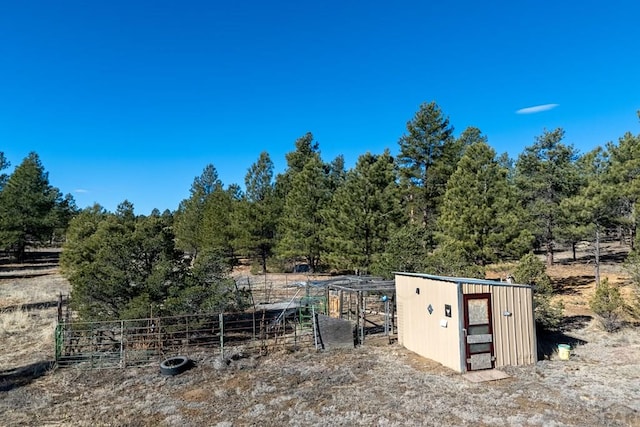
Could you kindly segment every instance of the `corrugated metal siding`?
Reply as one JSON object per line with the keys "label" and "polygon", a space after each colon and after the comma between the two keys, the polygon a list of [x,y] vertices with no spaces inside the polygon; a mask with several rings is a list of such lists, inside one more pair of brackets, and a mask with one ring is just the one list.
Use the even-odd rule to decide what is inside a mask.
{"label": "corrugated metal siding", "polygon": [[[434,360],[450,368],[460,372],[462,368],[460,364],[461,359],[460,346],[461,332],[459,327],[461,314],[458,309],[458,293],[456,284],[419,277],[396,275],[396,291],[398,307],[398,328],[399,342],[408,349],[427,358]],[[451,317],[445,317],[445,304],[451,305],[452,309]],[[440,321],[447,321],[447,326],[443,327]],[[427,312],[430,304],[433,309],[432,313]],[[416,289],[420,289],[420,294],[416,293]]]}
{"label": "corrugated metal siding", "polygon": [[[526,287],[504,286],[495,286],[484,284],[463,284],[463,294],[484,293],[490,293],[492,297],[492,303],[495,362],[496,367],[512,365],[524,365],[536,362],[536,348],[532,301],[532,289]],[[507,310],[512,316],[503,315]]]}

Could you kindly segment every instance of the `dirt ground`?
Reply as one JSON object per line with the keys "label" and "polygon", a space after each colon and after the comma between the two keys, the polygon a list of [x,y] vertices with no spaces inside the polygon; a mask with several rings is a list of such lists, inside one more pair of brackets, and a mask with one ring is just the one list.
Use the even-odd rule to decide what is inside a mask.
{"label": "dirt ground", "polygon": [[[542,338],[544,359],[532,366],[504,368],[511,378],[491,382],[472,383],[459,374],[421,357],[385,339],[369,339],[365,345],[354,349],[325,352],[308,351],[271,353],[266,356],[230,354],[224,359],[202,355],[193,369],[172,378],[160,375],[158,366],[90,371],[69,368],[53,370],[51,366],[57,294],[69,292],[69,285],[58,273],[54,260],[46,259],[27,265],[0,265],[0,424],[10,426],[273,426],[277,425],[378,426],[588,426],[640,426],[640,328],[629,326],[613,334],[604,333],[592,319],[586,302],[593,291],[593,266],[586,257],[575,262],[559,256],[557,265],[549,270],[565,303],[566,326],[562,333]],[[628,282],[613,249],[602,270],[603,275],[626,289]],[[552,349],[557,341],[570,342],[574,347],[569,361],[559,360]],[[287,275],[286,281],[297,280]]]}

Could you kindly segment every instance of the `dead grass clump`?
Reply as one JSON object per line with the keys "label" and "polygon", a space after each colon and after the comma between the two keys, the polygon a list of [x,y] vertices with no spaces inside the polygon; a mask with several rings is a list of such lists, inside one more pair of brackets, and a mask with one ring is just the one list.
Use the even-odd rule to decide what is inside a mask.
{"label": "dead grass clump", "polygon": [[32,329],[35,323],[32,317],[27,310],[17,309],[0,311],[0,337],[4,337],[8,335],[23,333]]}

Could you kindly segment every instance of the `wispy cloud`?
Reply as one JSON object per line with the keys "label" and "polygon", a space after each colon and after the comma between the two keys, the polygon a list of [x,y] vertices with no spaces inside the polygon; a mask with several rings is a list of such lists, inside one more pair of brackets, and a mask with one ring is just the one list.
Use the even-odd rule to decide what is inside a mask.
{"label": "wispy cloud", "polygon": [[518,114],[533,114],[550,110],[555,108],[559,106],[559,104],[555,104],[551,103],[553,104],[546,104],[528,107],[520,109],[515,112]]}
{"label": "wispy cloud", "polygon": [[89,190],[83,189],[75,189],[74,192],[77,193],[89,193]]}

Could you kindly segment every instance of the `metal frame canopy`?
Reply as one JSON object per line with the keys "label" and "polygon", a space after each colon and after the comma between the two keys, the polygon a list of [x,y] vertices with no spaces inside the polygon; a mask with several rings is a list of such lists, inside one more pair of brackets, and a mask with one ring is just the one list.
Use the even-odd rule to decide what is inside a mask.
{"label": "metal frame canopy", "polygon": [[339,278],[318,282],[317,283],[325,286],[331,290],[339,290],[351,292],[365,291],[369,291],[373,292],[378,291],[395,292],[395,280],[384,280],[380,277],[366,276],[344,276]]}

